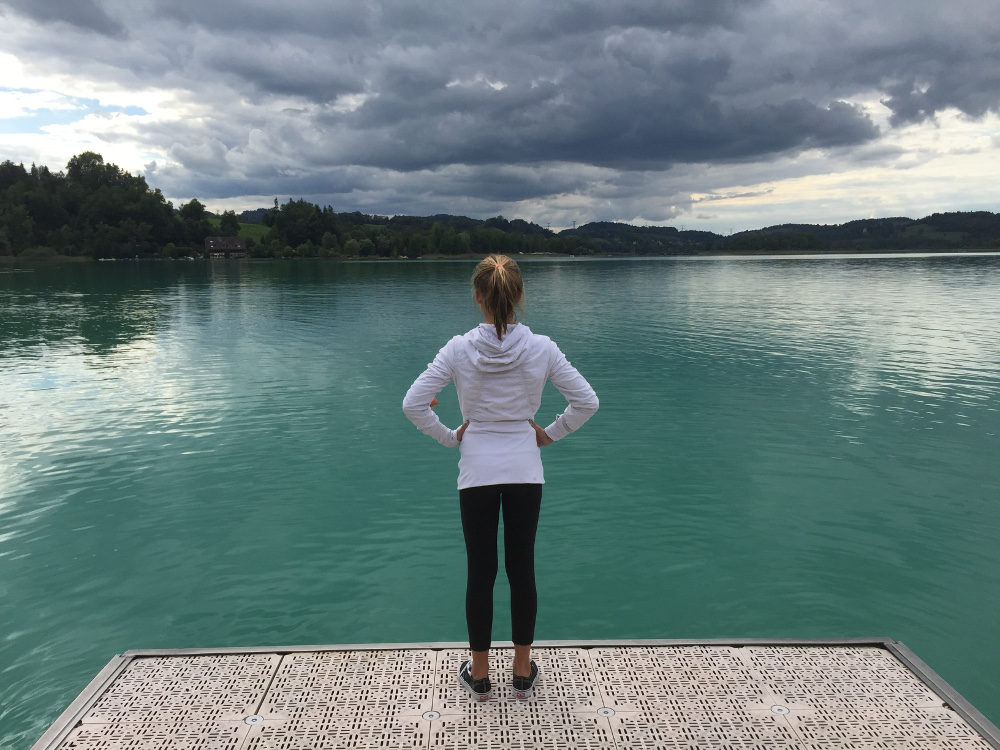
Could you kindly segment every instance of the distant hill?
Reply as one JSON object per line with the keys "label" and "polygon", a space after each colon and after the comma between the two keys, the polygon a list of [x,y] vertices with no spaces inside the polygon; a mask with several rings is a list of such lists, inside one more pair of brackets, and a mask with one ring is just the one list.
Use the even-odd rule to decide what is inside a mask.
{"label": "distant hill", "polygon": [[[539,225],[520,219],[506,220],[503,215],[483,220],[470,218],[462,215],[438,214],[430,216],[395,215],[389,216],[356,212],[337,213],[337,218],[340,223],[353,226],[385,226],[398,229],[429,230],[436,224],[442,224],[450,227],[457,231],[467,231],[479,228],[494,228],[504,232],[529,236],[542,236],[553,237],[555,233]],[[265,222],[269,207],[244,211],[236,216],[242,223],[260,224]]]}
{"label": "distant hill", "polygon": [[704,252],[705,248],[724,241],[725,237],[711,232],[686,230],[680,231],[673,227],[637,226],[622,223],[602,221],[589,223],[573,229],[564,230],[559,233],[559,237],[574,237],[587,241],[601,253],[651,255],[667,255],[688,254]]}
{"label": "distant hill", "polygon": [[[509,220],[501,216],[481,220],[459,215],[441,214],[426,216],[365,214],[356,211],[336,214],[337,222],[346,227],[384,228],[402,234],[429,233],[438,225],[454,232],[474,233],[480,237],[485,230],[495,230],[514,237],[532,238],[531,251],[546,251],[545,240],[553,244],[547,251],[580,254],[653,256],[728,253],[837,252],[884,252],[926,250],[990,249],[1000,247],[1000,215],[989,212],[960,212],[938,213],[919,219],[900,217],[855,220],[841,224],[780,224],[726,236],[708,231],[682,230],[668,226],[640,226],[608,221],[592,222],[556,233],[537,224],[520,219]],[[239,214],[239,220],[246,223],[264,223],[269,209],[260,208]]]}
{"label": "distant hill", "polygon": [[934,214],[917,220],[905,217],[856,220],[837,225],[785,224],[737,233],[728,237],[705,231],[680,231],[672,227],[635,226],[617,222],[595,222],[560,232],[558,237],[574,237],[584,241],[597,252],[613,254],[656,255],[679,255],[713,253],[850,252],[890,252],[924,250],[988,249],[1000,247],[1000,215],[989,212],[954,212]]}
{"label": "distant hill", "polygon": [[916,220],[906,217],[855,220],[838,225],[784,224],[736,234],[726,239],[724,245],[735,251],[755,252],[800,250],[838,252],[846,251],[861,252],[920,250],[988,249],[1000,247],[1000,215],[988,211],[938,213]]}
{"label": "distant hill", "polygon": [[[509,220],[501,216],[481,220],[459,215],[439,214],[428,216],[395,215],[391,216],[367,214],[355,211],[335,214],[341,225],[360,227],[382,227],[401,232],[430,232],[435,225],[442,225],[458,232],[493,229],[509,234],[540,239],[557,238],[563,241],[553,251],[592,254],[661,255],[681,255],[715,253],[818,252],[876,252],[881,251],[983,249],[1000,247],[1000,215],[985,211],[938,213],[919,219],[900,217],[855,220],[841,224],[780,224],[726,236],[708,231],[682,230],[667,226],[640,226],[608,221],[592,222],[556,233],[537,224],[520,219]],[[268,208],[259,208],[237,215],[241,222],[256,224],[264,223]]]}
{"label": "distant hill", "polygon": [[391,227],[410,227],[416,229],[431,230],[435,224],[445,225],[457,231],[466,231],[482,228],[489,228],[498,229],[503,232],[529,236],[554,236],[553,232],[536,224],[519,219],[507,220],[503,216],[499,216],[483,220],[473,219],[465,216],[445,214],[438,214],[425,217],[402,215],[392,216],[386,223]]}

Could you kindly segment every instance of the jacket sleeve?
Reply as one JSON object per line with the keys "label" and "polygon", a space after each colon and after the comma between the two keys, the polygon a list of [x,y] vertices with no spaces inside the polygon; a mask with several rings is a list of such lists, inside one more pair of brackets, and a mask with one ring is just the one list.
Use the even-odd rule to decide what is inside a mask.
{"label": "jacket sleeve", "polygon": [[553,343],[554,355],[549,369],[548,378],[567,400],[568,405],[564,412],[558,415],[552,423],[544,428],[547,435],[554,441],[559,440],[580,427],[598,410],[599,400],[594,390],[578,371],[572,366],[558,347]]}
{"label": "jacket sleeve", "polygon": [[442,424],[438,416],[429,404],[436,396],[453,378],[446,345],[439,351],[434,360],[409,388],[403,400],[402,409],[407,418],[423,433],[433,438],[446,447],[453,447],[459,445],[455,430],[450,429]]}

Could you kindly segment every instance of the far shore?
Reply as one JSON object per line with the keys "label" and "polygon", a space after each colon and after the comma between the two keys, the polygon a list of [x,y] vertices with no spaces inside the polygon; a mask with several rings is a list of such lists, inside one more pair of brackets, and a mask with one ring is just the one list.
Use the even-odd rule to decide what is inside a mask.
{"label": "far shore", "polygon": [[[431,254],[415,257],[401,256],[395,257],[345,256],[290,258],[252,257],[226,259],[197,257],[185,258],[165,258],[154,256],[113,259],[109,258],[97,259],[87,256],[45,255],[21,256],[0,255],[0,266],[33,266],[106,262],[124,263],[137,262],[235,262],[269,262],[285,260],[331,262],[409,262],[455,260],[480,260],[486,252],[451,255]],[[847,249],[820,251],[811,250],[735,251],[720,253],[680,253],[665,255],[592,254],[582,255],[539,252],[531,253],[511,253],[515,258],[590,259],[653,259],[676,258],[806,256],[815,257],[849,255],[854,256],[909,255],[913,254],[926,255],[999,254],[998,248],[928,249],[912,248],[903,250],[892,249],[866,250]]]}

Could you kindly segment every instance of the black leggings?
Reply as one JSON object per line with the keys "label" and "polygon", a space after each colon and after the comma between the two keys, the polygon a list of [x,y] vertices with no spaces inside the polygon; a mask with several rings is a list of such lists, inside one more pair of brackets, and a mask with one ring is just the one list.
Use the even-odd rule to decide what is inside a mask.
{"label": "black leggings", "polygon": [[533,642],[537,605],[534,571],[534,546],[542,492],[542,484],[506,484],[474,487],[460,490],[461,515],[467,552],[468,570],[466,597],[466,614],[471,650],[482,651],[490,649],[493,612],[493,589],[498,570],[497,538],[500,510],[503,510],[505,566],[511,592],[512,642],[517,645],[529,645]]}

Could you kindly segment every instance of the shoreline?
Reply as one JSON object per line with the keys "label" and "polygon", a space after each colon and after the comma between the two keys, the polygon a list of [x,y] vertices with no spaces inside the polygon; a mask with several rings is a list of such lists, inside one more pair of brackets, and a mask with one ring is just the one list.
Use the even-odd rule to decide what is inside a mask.
{"label": "shoreline", "polygon": [[[661,255],[592,254],[582,255],[559,253],[510,253],[511,257],[518,259],[641,260],[739,257],[782,257],[815,258],[845,256],[860,257],[924,255],[1000,255],[1000,249],[992,248],[945,249],[925,249],[915,248],[902,250],[865,250],[847,249],[823,251],[793,250],[769,251],[765,252],[739,251],[712,253],[677,253]],[[201,258],[183,259],[155,257],[113,258],[96,259],[88,256],[55,255],[40,257],[0,256],[0,266],[37,266],[63,264],[81,264],[103,262],[124,263],[147,262],[162,263],[222,262],[240,261],[261,262],[289,261],[332,262],[409,262],[456,260],[481,260],[487,253],[471,253],[455,255],[430,254],[416,257],[376,257],[356,256],[279,258],[267,257],[223,258]]]}

